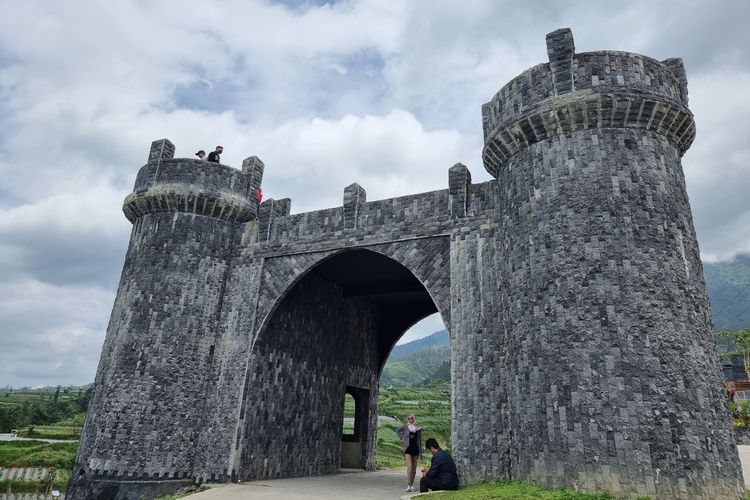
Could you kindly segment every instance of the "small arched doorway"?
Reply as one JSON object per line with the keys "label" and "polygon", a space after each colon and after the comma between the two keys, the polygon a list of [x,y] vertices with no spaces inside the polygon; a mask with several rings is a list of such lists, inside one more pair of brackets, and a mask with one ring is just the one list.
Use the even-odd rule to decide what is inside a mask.
{"label": "small arched doorway", "polygon": [[[334,473],[341,467],[374,470],[377,425],[378,381],[383,365],[396,342],[411,325],[437,311],[437,307],[423,284],[405,267],[395,260],[373,251],[357,249],[340,253],[313,267],[291,286],[278,301],[261,330],[253,346],[238,439],[239,478],[244,480]],[[347,393],[354,399],[355,413],[351,433],[344,432],[344,399]]]}

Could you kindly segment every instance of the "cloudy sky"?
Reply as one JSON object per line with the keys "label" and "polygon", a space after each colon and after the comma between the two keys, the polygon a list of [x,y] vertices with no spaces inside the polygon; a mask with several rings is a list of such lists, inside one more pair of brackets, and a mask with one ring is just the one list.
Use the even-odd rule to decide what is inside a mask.
{"label": "cloudy sky", "polygon": [[[750,37],[746,25],[750,15],[750,3],[744,0],[707,2],[638,0],[595,2],[469,0],[298,2],[230,0],[213,1],[0,1],[0,318],[0,385],[85,384],[93,379],[131,228],[121,211],[121,202],[131,188],[152,140],[167,137],[176,144],[176,156],[191,157],[197,149],[224,145],[223,163],[239,167],[243,158],[255,154],[265,161],[264,197],[291,197],[293,213],[340,205],[344,186],[357,181],[372,200],[447,187],[447,169],[459,160],[470,167],[475,183],[489,179],[479,160],[482,143],[480,108],[503,84],[527,68],[546,61],[545,34],[563,26],[573,28],[577,52],[607,49],[639,52],[656,58],[683,57],[688,74],[691,107],[697,119],[698,136],[683,162],[704,260],[724,260],[750,249],[750,205],[746,191],[750,183]],[[443,327],[436,317],[425,321],[412,335],[429,333]]]}

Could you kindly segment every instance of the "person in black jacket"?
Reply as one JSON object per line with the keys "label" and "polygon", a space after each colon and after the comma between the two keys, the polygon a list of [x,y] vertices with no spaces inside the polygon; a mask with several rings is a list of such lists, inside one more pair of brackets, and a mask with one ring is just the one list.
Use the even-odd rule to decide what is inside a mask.
{"label": "person in black jacket", "polygon": [[220,163],[220,155],[223,151],[223,147],[221,146],[217,146],[215,150],[208,155],[207,161],[211,162]]}
{"label": "person in black jacket", "polygon": [[420,492],[426,492],[429,490],[457,490],[459,485],[459,481],[454,461],[449,453],[441,449],[435,438],[428,438],[425,443],[425,447],[432,453],[431,467],[422,469],[423,476],[420,481]]}

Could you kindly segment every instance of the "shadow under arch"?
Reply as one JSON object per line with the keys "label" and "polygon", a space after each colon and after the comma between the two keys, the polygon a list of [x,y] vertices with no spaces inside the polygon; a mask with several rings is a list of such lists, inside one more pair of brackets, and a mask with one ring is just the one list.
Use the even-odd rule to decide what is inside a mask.
{"label": "shadow under arch", "polygon": [[[325,254],[307,254],[303,268],[297,272],[279,289],[266,286],[269,281],[277,281],[284,272],[272,267],[265,270],[266,275],[260,291],[265,307],[260,304],[258,317],[260,321],[256,323],[254,341],[262,337],[271,318],[290,292],[311,273],[319,275],[328,281],[342,286],[349,296],[359,296],[391,309],[382,332],[379,352],[381,370],[396,342],[409,328],[437,311],[450,335],[449,297],[443,297],[450,291],[442,289],[449,287],[449,269],[445,274],[442,288],[420,278],[417,266],[410,266],[409,257],[414,255],[410,252],[401,252],[398,245],[379,245],[371,248],[349,248]],[[286,257],[280,257],[278,261],[283,263]],[[298,259],[293,265],[299,266]]]}
{"label": "shadow under arch", "polygon": [[245,480],[316,475],[338,472],[342,462],[342,435],[343,401],[346,393],[358,394],[359,427],[355,433],[359,439],[353,452],[351,442],[344,443],[343,450],[349,458],[346,462],[367,470],[374,470],[377,423],[378,378],[391,349],[408,328],[418,321],[438,311],[438,307],[427,289],[409,268],[391,257],[368,249],[349,249],[317,260],[295,276],[278,296],[259,326],[251,351],[241,414],[241,431],[237,442],[238,479]]}

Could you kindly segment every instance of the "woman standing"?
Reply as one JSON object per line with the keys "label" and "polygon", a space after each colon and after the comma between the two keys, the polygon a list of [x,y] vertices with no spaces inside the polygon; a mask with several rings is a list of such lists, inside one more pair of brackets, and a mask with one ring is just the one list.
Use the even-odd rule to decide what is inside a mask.
{"label": "woman standing", "polygon": [[397,435],[401,438],[405,448],[404,453],[407,469],[407,486],[405,492],[416,491],[413,485],[416,471],[417,461],[422,456],[421,435],[421,428],[416,425],[416,419],[414,414],[410,414],[407,418],[407,424],[403,425],[396,429]]}

